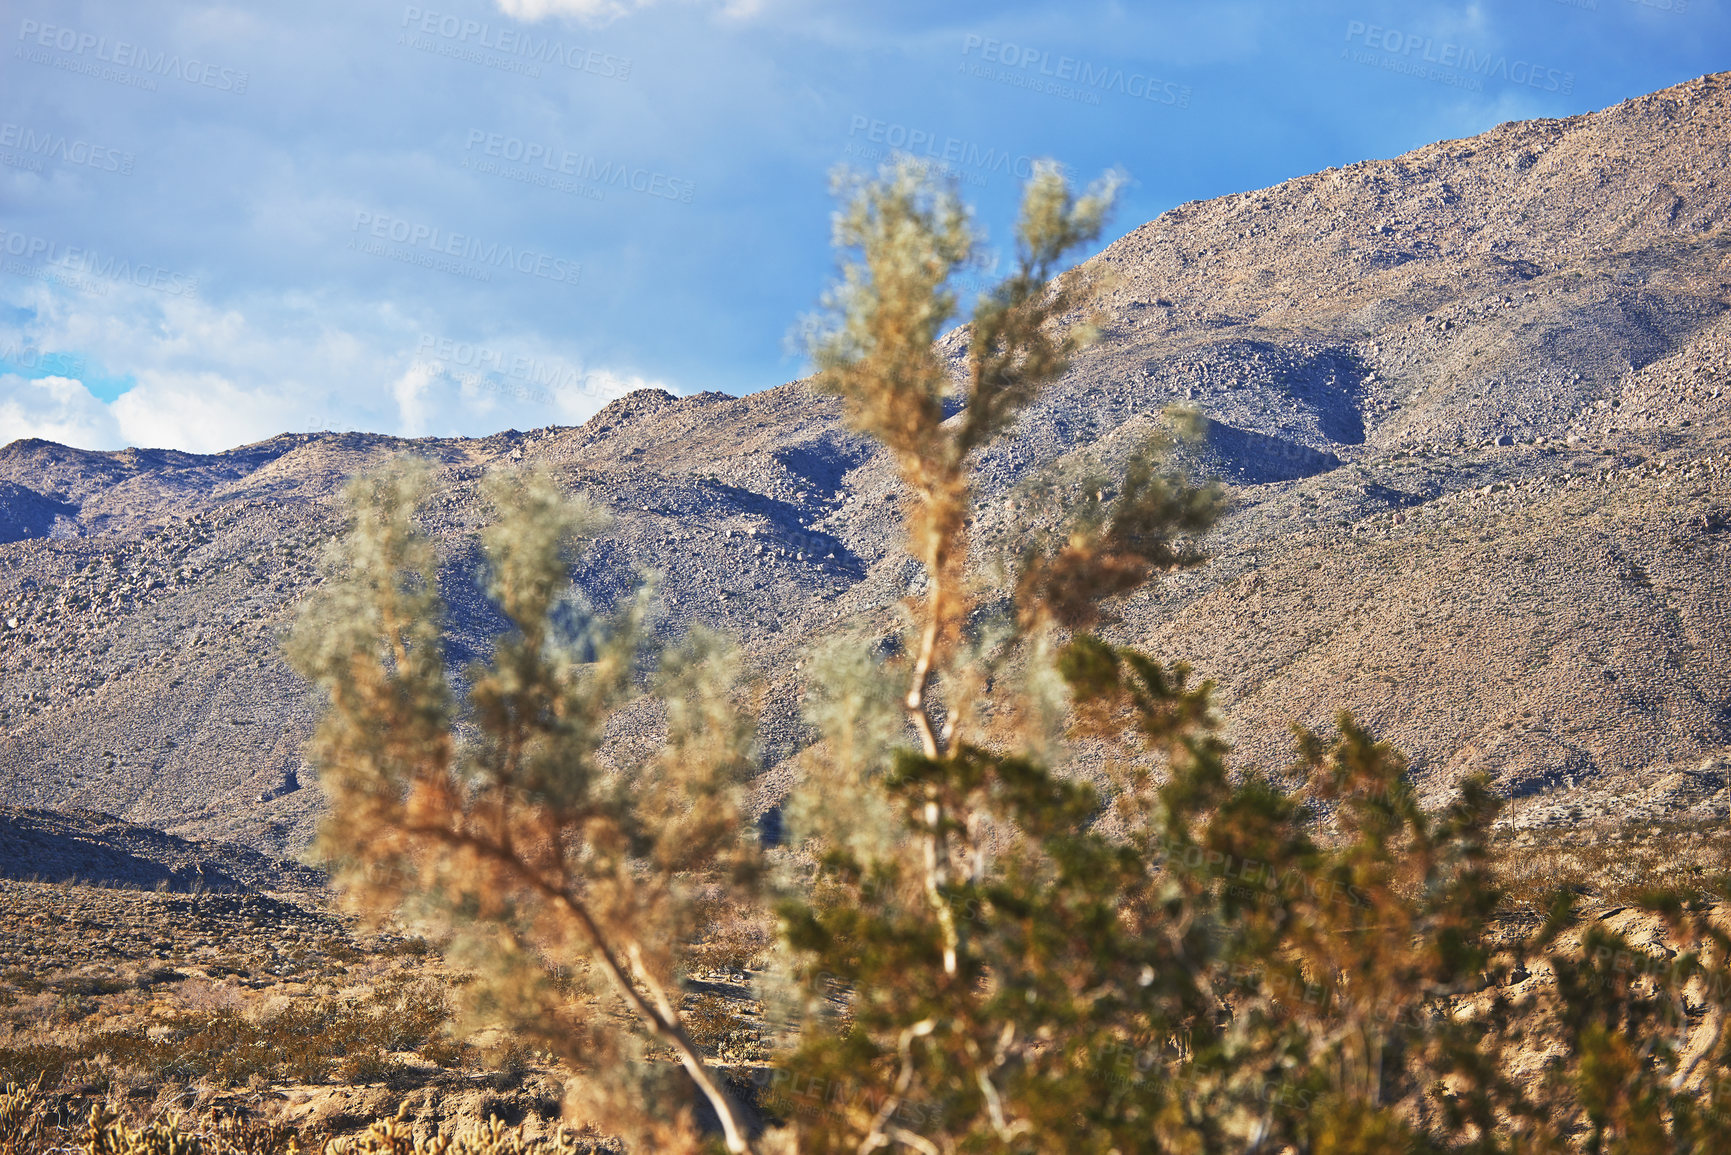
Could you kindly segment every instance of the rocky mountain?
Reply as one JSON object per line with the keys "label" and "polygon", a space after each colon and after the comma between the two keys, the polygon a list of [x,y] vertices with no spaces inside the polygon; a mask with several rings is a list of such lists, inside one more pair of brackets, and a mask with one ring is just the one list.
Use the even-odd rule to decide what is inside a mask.
{"label": "rocky mountain", "polygon": [[[1469,771],[1488,770],[1512,799],[1516,825],[1723,812],[1731,727],[1727,570],[1731,551],[1731,74],[1714,75],[1585,116],[1505,124],[1486,133],[1173,210],[1125,236],[1095,259],[1115,274],[1103,339],[982,463],[978,537],[1024,533],[1037,514],[1020,487],[1045,471],[1121,461],[1179,400],[1208,416],[1209,439],[1190,464],[1229,483],[1236,507],[1212,541],[1213,563],[1131,598],[1115,631],[1214,677],[1239,758],[1278,768],[1290,756],[1287,723],[1321,724],[1347,707],[1410,754],[1415,782],[1432,795]],[[792,649],[848,623],[887,633],[918,569],[899,548],[894,478],[882,457],[841,425],[837,405],[797,382],[741,398],[637,392],[582,425],[464,440],[293,433],[213,456],[141,449],[99,454],[31,440],[0,448],[0,801],[14,806],[101,809],[187,836],[227,838],[276,853],[304,843],[319,800],[300,752],[314,716],[308,694],[280,659],[276,639],[313,583],[320,546],[341,528],[335,498],[344,477],[384,452],[413,451],[434,461],[441,485],[428,522],[444,550],[458,657],[481,654],[497,622],[475,589],[478,481],[488,469],[539,460],[617,515],[576,574],[587,598],[606,605],[655,568],[668,630],[699,620],[738,632],[773,684],[763,712],[765,806],[787,788],[786,756],[803,741]],[[943,344],[959,358],[968,334],[958,329]]]}

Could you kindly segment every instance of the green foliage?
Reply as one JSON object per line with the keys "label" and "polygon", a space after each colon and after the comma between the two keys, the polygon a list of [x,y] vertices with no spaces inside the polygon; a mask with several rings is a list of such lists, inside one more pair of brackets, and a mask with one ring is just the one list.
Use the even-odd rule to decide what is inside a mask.
{"label": "green foliage", "polygon": [[[1088,307],[1101,281],[1082,266],[1053,275],[1070,252],[1097,239],[1119,184],[1115,174],[1078,199],[1054,165],[1038,165],[1024,195],[1017,270],[974,308],[963,380],[956,381],[932,344],[954,313],[956,300],[946,283],[974,254],[978,239],[953,189],[933,184],[917,161],[903,159],[874,181],[844,176],[836,184],[850,198],[836,220],[835,242],[859,255],[843,264],[843,283],[830,295],[831,318],[810,336],[819,387],[842,396],[851,425],[885,444],[911,497],[907,513],[910,551],[926,568],[928,587],[908,692],[908,709],[928,756],[938,756],[944,743],[925,716],[925,695],[935,663],[942,663],[958,643],[971,606],[964,586],[972,456],[1067,370],[1071,357],[1098,335]],[[945,400],[963,402],[956,421],[945,421]]]}
{"label": "green foliage", "polygon": [[[1178,438],[1159,434],[1128,459],[1118,478],[1085,478],[1050,495],[1068,511],[1049,541],[1036,536],[1022,551],[1016,601],[1027,629],[1049,622],[1070,630],[1094,628],[1102,618],[1102,601],[1128,593],[1148,582],[1150,575],[1200,565],[1206,558],[1194,545],[1224,512],[1225,498],[1217,486],[1194,486],[1160,468],[1161,460]],[[1180,436],[1189,440],[1200,436],[1192,413],[1176,410],[1167,415]]]}
{"label": "green foliage", "polygon": [[[1642,954],[1598,926],[1563,946],[1574,916],[1566,907],[1530,942],[1500,934],[1487,837],[1498,806],[1484,779],[1468,779],[1438,814],[1421,808],[1400,755],[1343,715],[1332,738],[1297,730],[1298,762],[1284,778],[1231,765],[1210,709],[1211,689],[1189,671],[1081,631],[1112,620],[1103,604],[1165,571],[1200,562],[1197,541],[1224,509],[1221,493],[1162,471],[1157,441],[1114,479],[1052,480],[1060,527],[1023,548],[1007,621],[994,640],[967,638],[968,456],[1036,397],[1089,332],[1062,325],[1084,305],[1088,275],[1075,271],[1037,291],[1031,279],[1099,225],[1100,200],[1075,204],[1048,170],[1034,182],[1023,213],[1023,271],[975,312],[965,386],[955,384],[928,344],[954,305],[941,286],[973,244],[954,198],[905,165],[855,187],[837,239],[863,251],[833,303],[844,312],[816,352],[855,427],[884,441],[908,487],[910,544],[929,577],[903,658],[888,662],[914,740],[884,741],[883,673],[859,656],[826,659],[818,710],[827,743],[808,758],[816,788],[800,810],[818,875],[784,895],[777,908],[806,998],[806,1018],[774,1102],[803,1150],[1279,1152],[1717,1151],[1726,1144],[1724,1003],[1731,986],[1724,935],[1705,911],[1654,895],[1680,943],[1701,944],[1660,975],[1630,967]],[[987,727],[991,713],[1025,722],[1070,717],[1072,739],[1095,742],[1089,780],[1065,771],[1065,750],[1032,725]],[[1548,949],[1557,987],[1511,994],[1535,953]],[[823,805],[851,777],[847,814],[869,818],[871,838],[847,830]],[[1556,1053],[1544,1078],[1515,1078],[1509,1063],[1536,1046]],[[1676,1040],[1705,1012],[1712,1027],[1690,1056]],[[963,415],[944,421],[942,397],[959,392]],[[1041,314],[1032,304],[1067,293],[1062,308]],[[1011,652],[1023,663],[1019,679],[1004,677]]]}

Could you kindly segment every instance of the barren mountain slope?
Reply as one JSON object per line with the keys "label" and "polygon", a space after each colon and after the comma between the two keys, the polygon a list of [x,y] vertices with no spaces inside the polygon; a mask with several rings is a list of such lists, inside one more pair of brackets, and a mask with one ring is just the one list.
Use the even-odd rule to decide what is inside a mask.
{"label": "barren mountain slope", "polygon": [[[1569,821],[1578,812],[1659,813],[1702,804],[1694,767],[1731,746],[1725,583],[1731,543],[1731,231],[1731,79],[1721,74],[1569,120],[1506,124],[1483,135],[1174,210],[1124,237],[1097,259],[1117,272],[1105,338],[983,463],[979,537],[1025,532],[1036,515],[1015,487],[1046,468],[1121,459],[1175,399],[1211,417],[1210,444],[1193,463],[1231,483],[1238,506],[1213,543],[1215,563],[1132,600],[1116,630],[1219,679],[1223,710],[1243,758],[1277,766],[1287,758],[1286,722],[1320,723],[1347,706],[1406,749],[1426,790],[1484,768],[1517,797],[1515,822]],[[215,456],[134,450],[105,455],[22,441],[0,451],[0,802],[103,809],[172,829],[282,850],[304,840],[318,801],[299,754],[313,713],[273,642],[314,578],[317,549],[338,527],[333,498],[342,478],[377,452],[406,448],[436,459],[442,483],[430,521],[446,552],[459,656],[479,654],[496,623],[474,590],[477,479],[490,467],[540,459],[618,514],[577,575],[592,601],[615,599],[645,566],[659,569],[669,629],[697,619],[735,629],[776,681],[763,717],[766,761],[775,763],[799,743],[796,673],[778,656],[848,617],[886,632],[916,570],[898,547],[893,479],[884,461],[840,426],[837,406],[797,382],[744,398],[634,393],[580,427],[416,443],[358,434],[287,435]],[[786,767],[765,775],[764,803],[786,788]],[[968,335],[958,330],[943,345],[959,357]]]}

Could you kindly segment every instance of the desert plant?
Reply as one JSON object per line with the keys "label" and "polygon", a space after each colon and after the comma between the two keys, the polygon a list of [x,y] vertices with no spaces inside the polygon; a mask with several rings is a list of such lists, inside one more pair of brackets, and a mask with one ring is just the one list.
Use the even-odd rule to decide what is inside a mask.
{"label": "desert plant", "polygon": [[525,1136],[521,1127],[510,1127],[494,1116],[482,1124],[457,1128],[430,1135],[417,1133],[400,1112],[395,1118],[377,1120],[360,1136],[328,1143],[324,1150],[330,1155],[590,1155],[598,1148],[565,1128],[546,1138],[537,1139]]}
{"label": "desert plant", "polygon": [[[812,656],[810,715],[823,739],[800,755],[805,779],[789,811],[797,842],[776,905],[785,963],[805,1011],[765,1097],[786,1125],[760,1145],[792,1150],[1328,1153],[1713,1152],[1731,1139],[1731,936],[1701,892],[1731,901],[1731,885],[1641,896],[1679,948],[1663,962],[1561,900],[1535,935],[1501,935],[1489,833],[1498,805],[1482,777],[1461,782],[1439,812],[1422,809],[1399,754],[1344,714],[1329,737],[1297,729],[1297,761],[1284,771],[1234,765],[1213,713],[1212,686],[1187,667],[1113,641],[1114,601],[1168,571],[1202,562],[1201,540],[1226,506],[1222,491],[1184,478],[1166,451],[1204,428],[1194,414],[1168,413],[1165,435],[1095,475],[1062,461],[1023,489],[1031,512],[1002,558],[983,557],[973,473],[981,450],[1016,422],[1096,333],[1097,269],[1059,267],[1101,230],[1114,182],[1077,196],[1053,166],[1038,167],[1023,200],[1017,269],[974,308],[954,366],[936,342],[956,313],[955,279],[980,242],[955,192],[910,161],[844,184],[836,239],[855,254],[812,337],[820,387],[840,396],[852,427],[881,441],[904,486],[908,550],[924,570],[900,640],[832,638]],[[735,1032],[713,998],[681,1018],[678,978],[695,957],[743,965],[765,952],[753,890],[761,860],[733,799],[749,743],[731,650],[700,631],[650,663],[643,596],[600,619],[565,602],[572,543],[601,519],[542,475],[494,477],[486,489],[501,516],[482,536],[493,599],[513,628],[460,681],[447,672],[434,545],[413,525],[425,474],[400,462],[352,483],[353,527],[290,650],[329,701],[313,748],[332,807],[320,843],[353,901],[417,921],[477,972],[471,1006],[590,1072],[596,1098],[645,1150],[695,1149],[689,1117],[657,1107],[665,1064],[636,1064],[609,1014],[621,1008],[710,1101],[731,1151],[754,1146],[736,1100],[692,1037],[754,1051],[758,1031]],[[632,762],[604,741],[610,717],[650,705],[662,713],[666,740]],[[355,1151],[420,1151],[402,1119],[379,1123]],[[1550,1051],[1542,1077],[1516,1079],[1512,1059]],[[1552,986],[1515,992],[1529,965],[1549,967]],[[728,928],[695,948],[707,918]]]}
{"label": "desert plant", "polygon": [[[1503,1151],[1715,1150],[1728,1131],[1688,1094],[1723,1101],[1723,937],[1707,916],[1655,895],[1685,942],[1702,944],[1664,979],[1576,981],[1581,953],[1558,951],[1559,998],[1516,1010],[1502,990],[1567,921],[1566,910],[1532,942],[1500,942],[1487,836],[1498,806],[1483,778],[1468,779],[1438,815],[1421,810],[1399,755],[1344,715],[1329,741],[1301,729],[1292,776],[1230,767],[1210,709],[1211,689],[1180,663],[1162,662],[1088,632],[1111,625],[1110,602],[1163,571],[1200,561],[1196,543],[1222,509],[1221,493],[1161,469],[1158,444],[1100,483],[1051,475],[1059,516],[1023,530],[1028,542],[1007,576],[970,566],[973,455],[1055,380],[1092,332],[1085,307],[1096,277],[1085,267],[1051,278],[1062,255],[1095,235],[1111,190],[1076,199],[1053,168],[1038,171],[1024,201],[1019,271],[976,308],[959,370],[938,359],[934,342],[956,305],[945,285],[976,242],[955,195],[911,162],[849,185],[836,239],[856,251],[814,344],[821,386],[842,395],[851,425],[883,442],[905,486],[909,551],[926,569],[901,649],[830,644],[815,664],[822,744],[806,754],[807,796],[794,808],[819,871],[778,907],[809,1013],[772,1098],[805,1150],[1226,1151],[1276,1152]],[[1510,1078],[1505,1063],[1533,1037],[1565,1041],[1565,1057],[1537,1087]],[[1056,727],[1097,744],[1087,779],[1066,770]],[[1713,1029],[1686,1055],[1681,1040],[1704,998]],[[1587,935],[1586,959],[1622,958],[1603,935]],[[969,579],[999,581],[978,597]]]}
{"label": "desert plant", "polygon": [[[811,897],[791,896],[781,907],[787,938],[817,996],[836,983],[848,994],[848,1016],[837,1024],[817,1015],[787,1067],[831,1090],[831,1099],[796,1122],[814,1149],[1040,1147],[1062,1132],[1072,1150],[1123,1148],[1173,1110],[1161,1079],[1111,1086],[1112,1064],[1138,1039],[1174,1042],[1212,1014],[1204,966],[1183,933],[1145,933],[1162,900],[1143,848],[1090,829],[1103,801],[1091,785],[1059,775],[1036,755],[1050,749],[1058,632],[1095,624],[1102,600],[1134,589],[1155,571],[1199,560],[1192,544],[1220,511],[1219,491],[1189,486],[1142,457],[1125,475],[1113,502],[1072,492],[1061,528],[1022,551],[1007,613],[977,624],[967,582],[973,457],[1057,379],[1094,333],[1088,304],[1099,283],[1086,266],[1052,276],[1065,255],[1096,236],[1112,198],[1112,181],[1078,198],[1053,166],[1038,169],[1024,197],[1017,270],[975,308],[960,381],[934,353],[933,341],[955,307],[945,282],[969,258],[975,241],[954,194],[908,163],[853,186],[837,227],[838,244],[859,250],[831,301],[835,319],[815,340],[821,385],[842,394],[852,425],[884,442],[906,486],[909,550],[925,567],[926,593],[913,601],[906,657],[895,660],[911,748],[869,714],[888,705],[848,681],[881,676],[856,654],[818,711],[842,774],[865,775],[878,796],[879,820],[901,825],[870,844],[808,804],[823,872]],[[1005,659],[1018,650],[1026,660],[1009,730],[976,708],[986,685],[1011,678]],[[1172,705],[1207,708],[1179,684]],[[1217,765],[1215,748],[1192,741],[1193,751]],[[820,753],[812,778],[827,778]]]}
{"label": "desert plant", "polygon": [[[494,476],[485,488],[500,517],[483,535],[489,595],[511,625],[487,662],[470,667],[461,711],[447,671],[435,551],[412,519],[426,489],[424,468],[401,461],[358,479],[348,489],[353,528],[331,561],[328,581],[297,624],[288,652],[328,701],[311,749],[331,805],[318,842],[345,893],[365,910],[398,912],[448,938],[451,956],[482,976],[468,991],[470,1008],[590,1072],[595,1085],[631,1071],[609,1017],[618,998],[649,1040],[670,1050],[720,1118],[730,1151],[749,1145],[742,1110],[681,1023],[678,984],[684,947],[694,937],[702,904],[750,880],[756,857],[732,795],[747,764],[749,730],[733,700],[737,663],[729,646],[699,630],[663,654],[645,688],[647,591],[604,618],[579,614],[567,595],[576,540],[604,524],[599,509],[565,495],[544,475]],[[603,741],[608,720],[649,691],[659,700],[666,740],[647,758],[619,765]],[[659,1127],[682,1116],[637,1104],[643,1118]]]}
{"label": "desert plant", "polygon": [[89,1155],[293,1155],[313,1149],[333,1155],[589,1155],[601,1148],[565,1128],[534,1138],[494,1117],[481,1124],[418,1132],[401,1110],[395,1117],[377,1120],[361,1135],[318,1142],[275,1123],[215,1111],[196,1118],[157,1114],[140,1120],[125,1119],[104,1103],[91,1106],[80,1121],[69,1114],[66,1103],[34,1086],[7,1084],[0,1088],[0,1153],[7,1155],[51,1155],[56,1152],[81,1151]]}

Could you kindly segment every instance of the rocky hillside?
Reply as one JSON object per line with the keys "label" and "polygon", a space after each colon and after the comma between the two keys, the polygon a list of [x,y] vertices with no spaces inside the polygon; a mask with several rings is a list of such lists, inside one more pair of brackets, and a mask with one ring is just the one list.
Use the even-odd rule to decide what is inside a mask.
{"label": "rocky hillside", "polygon": [[[1517,802],[1511,820],[1526,827],[1608,816],[1724,813],[1722,753],[1731,752],[1731,649],[1726,644],[1731,525],[1731,76],[1719,74],[1578,118],[1505,124],[1485,134],[1174,210],[1130,233],[1096,259],[1116,272],[1106,337],[983,463],[979,537],[1025,532],[1032,515],[1017,486],[1043,470],[1120,460],[1177,400],[1209,416],[1210,442],[1193,464],[1230,484],[1237,506],[1213,542],[1214,562],[1132,600],[1117,631],[1212,676],[1241,758],[1277,767],[1288,758],[1287,722],[1320,723],[1347,707],[1406,749],[1426,791],[1486,769]],[[318,800],[301,755],[313,711],[275,644],[315,577],[319,547],[340,527],[334,499],[343,477],[380,453],[409,449],[436,461],[442,482],[430,524],[445,550],[460,653],[480,653],[496,621],[474,590],[477,481],[491,467],[542,460],[617,516],[577,576],[591,601],[610,602],[647,566],[659,570],[666,627],[702,620],[740,633],[775,685],[765,704],[765,805],[787,787],[782,759],[802,741],[790,649],[849,620],[886,633],[917,569],[898,548],[894,481],[883,460],[840,426],[836,405],[797,382],[742,398],[633,393],[580,427],[413,443],[359,434],[287,435],[211,457],[146,449],[102,454],[22,441],[0,451],[0,802],[99,809],[175,831],[283,852],[306,839]]]}
{"label": "rocky hillside", "polygon": [[313,868],[268,857],[250,848],[229,843],[190,842],[148,826],[130,823],[100,812],[81,810],[36,810],[0,807],[0,879],[178,893],[282,893],[315,903],[324,897],[324,874]]}

